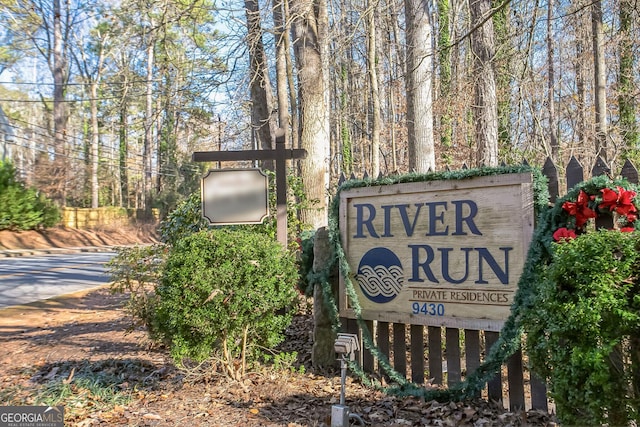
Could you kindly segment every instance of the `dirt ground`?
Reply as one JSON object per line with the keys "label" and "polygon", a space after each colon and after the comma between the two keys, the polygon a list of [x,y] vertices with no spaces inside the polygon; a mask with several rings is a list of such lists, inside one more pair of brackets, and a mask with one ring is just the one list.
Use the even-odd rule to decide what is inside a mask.
{"label": "dirt ground", "polygon": [[142,224],[134,227],[94,230],[84,230],[62,227],[58,227],[40,230],[32,230],[16,232],[5,230],[0,230],[0,250],[35,249],[62,248],[76,247],[126,245],[144,243],[152,243],[159,242],[155,224]]}
{"label": "dirt ground", "polygon": [[[280,350],[298,352],[297,359],[281,369],[263,366],[239,381],[224,378],[209,367],[195,367],[189,370],[175,368],[165,349],[152,346],[144,330],[138,327],[128,332],[131,323],[123,308],[127,295],[112,295],[107,287],[28,305],[0,310],[0,405],[56,404],[65,406],[65,425],[74,426],[276,426],[328,426],[331,422],[331,406],[340,402],[340,378],[338,372],[316,372],[310,365],[312,323],[309,306],[305,305],[287,331],[287,339]],[[366,387],[349,378],[346,390],[346,405],[369,426],[479,426],[556,425],[550,415],[536,411],[509,412],[497,404],[482,401],[464,402],[427,402],[412,398],[396,398]],[[0,246],[10,249],[107,245],[119,245],[156,242],[157,238],[152,229],[91,232],[57,228],[48,232],[0,233]]]}

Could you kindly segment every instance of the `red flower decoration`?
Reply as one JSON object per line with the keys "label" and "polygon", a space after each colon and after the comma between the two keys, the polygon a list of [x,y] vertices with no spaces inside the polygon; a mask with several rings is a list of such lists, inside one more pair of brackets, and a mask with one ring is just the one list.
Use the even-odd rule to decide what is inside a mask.
{"label": "red flower decoration", "polygon": [[576,202],[571,202],[567,201],[563,203],[562,208],[570,214],[576,218],[576,227],[580,228],[591,218],[596,218],[596,212],[590,208],[589,209],[588,203],[590,199],[588,195],[581,189],[578,196]]}
{"label": "red flower decoration", "polygon": [[573,239],[577,237],[575,231],[564,227],[561,227],[554,232],[553,235],[554,240],[559,242]]}
{"label": "red flower decoration", "polygon": [[[571,201],[565,201],[562,205],[562,209],[575,218],[575,227],[570,221],[566,225],[573,228],[562,227],[558,228],[553,234],[553,239],[557,242],[561,243],[576,238],[577,235],[586,231],[584,226],[589,219],[598,217],[599,214],[609,214],[613,216],[614,223],[616,223],[615,229],[621,232],[632,232],[636,230],[634,225],[640,215],[638,209],[634,203],[634,199],[638,193],[632,190],[627,190],[617,185],[615,189],[609,188],[603,188],[599,190],[601,194],[601,199],[595,195],[589,195],[583,190],[580,191],[575,202]],[[589,207],[589,202],[594,208]]]}
{"label": "red flower decoration", "polygon": [[633,200],[636,195],[634,191],[629,190],[625,190],[620,187],[620,191],[617,208],[615,209],[618,214],[623,215],[630,215],[628,214],[638,211],[633,203]]}
{"label": "red flower decoration", "polygon": [[[602,203],[598,207],[601,209],[605,209],[611,211],[613,211],[616,206],[618,202],[618,198],[619,196],[617,192],[609,188],[605,188],[600,190],[602,193]],[[617,188],[620,189],[620,187]]]}
{"label": "red flower decoration", "polygon": [[[617,185],[617,192],[609,188],[605,188],[600,190],[602,193],[602,202],[598,207],[605,210],[614,211],[620,215],[627,216],[631,213],[638,211],[633,203],[633,200],[636,195],[635,191],[625,189]],[[630,218],[629,221],[633,221]]]}

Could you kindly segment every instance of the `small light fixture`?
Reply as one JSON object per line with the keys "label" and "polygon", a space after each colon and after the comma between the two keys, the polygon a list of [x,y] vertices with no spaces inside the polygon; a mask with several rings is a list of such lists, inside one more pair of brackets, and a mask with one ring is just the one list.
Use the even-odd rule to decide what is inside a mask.
{"label": "small light fixture", "polygon": [[347,360],[355,361],[355,353],[360,350],[357,334],[339,333],[334,345],[334,351],[339,355],[339,359],[341,363],[341,380],[340,405],[332,405],[331,420],[331,427],[349,427],[351,424],[351,419],[355,419],[359,425],[366,425],[358,414],[351,414],[348,407],[345,403],[345,395],[347,364]]}

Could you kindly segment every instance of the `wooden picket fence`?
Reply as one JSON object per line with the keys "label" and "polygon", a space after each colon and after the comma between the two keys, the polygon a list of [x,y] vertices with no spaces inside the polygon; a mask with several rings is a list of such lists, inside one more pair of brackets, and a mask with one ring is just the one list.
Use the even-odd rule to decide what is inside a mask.
{"label": "wooden picket fence", "polygon": [[[431,326],[413,325],[375,321],[366,321],[367,327],[372,332],[377,347],[388,359],[396,371],[417,384],[427,384],[452,386],[460,382],[477,368],[499,336],[498,332]],[[513,355],[502,369],[502,373],[488,382],[481,396],[491,401],[502,402],[505,407],[514,410],[524,410],[535,409],[549,412],[551,403],[548,398],[545,384],[526,368],[526,355],[519,351]],[[551,159],[547,159],[542,170],[549,182],[550,199],[552,203],[569,189],[584,180],[585,172],[579,161],[572,156],[562,177]],[[358,355],[360,363],[365,371],[375,373],[378,369],[378,363],[369,351],[365,350]],[[624,177],[633,183],[638,184],[638,170],[627,160],[618,175]],[[611,171],[603,160],[598,158],[591,172],[591,176],[610,175]],[[362,334],[355,319],[342,319],[344,332]],[[343,176],[340,183],[345,182]],[[566,190],[561,192],[561,187]]]}

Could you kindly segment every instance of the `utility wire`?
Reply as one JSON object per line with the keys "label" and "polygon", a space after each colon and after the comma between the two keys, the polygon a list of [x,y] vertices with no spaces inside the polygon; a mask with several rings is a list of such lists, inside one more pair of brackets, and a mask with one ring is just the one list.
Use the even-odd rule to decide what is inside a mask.
{"label": "utility wire", "polygon": [[[116,152],[112,147],[101,144],[105,149],[99,157],[100,162],[108,161],[108,165],[115,168],[120,168],[120,158],[110,155]],[[76,145],[71,145],[71,150],[75,155],[56,154],[56,156],[61,156],[73,160],[85,162],[89,159],[83,155],[85,154],[82,146]],[[130,167],[125,168],[133,171],[140,171],[143,169],[142,154],[129,151],[127,153],[127,161],[128,165],[132,160],[136,168]],[[19,144],[11,141],[7,141],[9,144],[23,148],[49,154],[53,154],[48,148],[42,148],[32,145]],[[175,170],[170,166],[165,164],[156,168],[159,175],[165,176],[178,177],[175,173],[163,172],[168,170],[171,171]],[[200,171],[198,167],[187,163],[177,167],[177,169],[187,169],[193,172]],[[34,142],[30,138],[20,135],[13,135],[14,138],[20,139],[29,142]],[[35,135],[48,139],[52,138],[48,135],[36,134]],[[42,144],[46,143],[43,140]]]}
{"label": "utility wire", "polygon": [[[44,153],[49,154],[53,154],[47,149],[20,144],[12,141],[6,141],[11,145],[23,148],[30,150]],[[167,168],[152,171],[157,175],[168,177],[180,177],[180,175],[174,173],[162,172]],[[70,155],[60,154],[56,154],[57,157],[61,157],[82,162],[84,163],[87,159],[83,157],[79,157]],[[102,158],[102,160],[110,160],[107,165],[115,169],[121,170],[120,164],[117,163],[117,159],[109,158]],[[135,167],[136,163],[134,163],[134,166],[126,166],[125,169],[132,172],[140,173],[144,173],[142,165]],[[28,139],[22,138],[28,141]]]}

